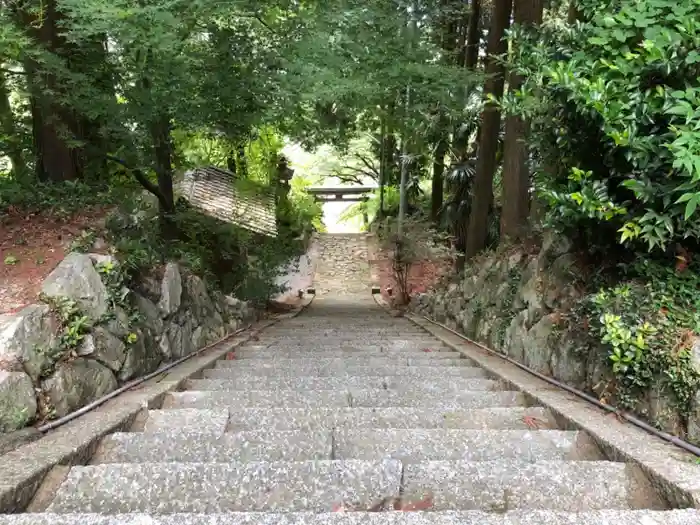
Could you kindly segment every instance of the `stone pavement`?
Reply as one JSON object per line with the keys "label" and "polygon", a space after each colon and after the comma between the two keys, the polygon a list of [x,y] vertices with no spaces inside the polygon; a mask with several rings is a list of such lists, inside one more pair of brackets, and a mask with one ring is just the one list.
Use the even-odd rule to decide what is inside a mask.
{"label": "stone pavement", "polygon": [[336,279],[359,274],[360,265],[333,270],[329,262],[317,277],[333,279],[317,283],[325,290],[303,314],[273,326],[190,381],[183,391],[169,393],[160,409],[148,411],[146,418],[130,431],[111,434],[103,440],[88,464],[70,467],[35,514],[0,515],[0,525],[331,525],[698,525],[699,510],[667,510],[648,482],[629,464],[609,460],[585,432],[558,428],[555,416],[510,387],[405,318],[393,318],[360,291],[360,283],[338,283]]}

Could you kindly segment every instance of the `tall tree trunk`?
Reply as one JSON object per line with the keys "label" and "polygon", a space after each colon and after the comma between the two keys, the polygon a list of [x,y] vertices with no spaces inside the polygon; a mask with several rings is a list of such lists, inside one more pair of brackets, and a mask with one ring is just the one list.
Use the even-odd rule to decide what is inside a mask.
{"label": "tall tree trunk", "polygon": [[[474,71],[477,67],[480,38],[480,32],[481,0],[472,0],[471,2],[469,18],[467,26],[467,32],[464,68]],[[453,147],[459,161],[465,161],[467,152],[469,136],[460,136],[456,129],[453,134],[454,136]],[[463,96],[465,105],[470,93],[470,88],[465,88]]]}
{"label": "tall tree trunk", "polygon": [[[25,63],[32,101],[32,114],[36,156],[36,174],[41,180],[58,181],[73,180],[81,177],[81,151],[69,143],[79,137],[77,131],[79,127],[76,117],[70,109],[60,104],[55,95],[46,95],[47,92],[64,92],[65,88],[59,78],[53,73],[42,71],[40,64],[30,57]],[[73,50],[59,30],[62,16],[57,9],[57,0],[47,0],[42,12],[43,16],[40,21],[33,13],[21,11],[17,13],[26,30],[43,47],[49,52],[66,61],[70,58],[70,54]]]}
{"label": "tall tree trunk", "polygon": [[168,215],[174,212],[173,176],[174,172],[172,164],[173,147],[171,133],[171,126],[169,117],[165,114],[161,114],[151,124],[150,128],[151,138],[153,143],[156,163],[155,170],[157,175],[158,185],[158,189],[161,195],[160,202],[160,209],[161,215]]}
{"label": "tall tree trunk", "polygon": [[[488,233],[488,217],[493,198],[493,179],[496,168],[496,158],[501,117],[498,106],[487,101],[483,110],[480,145],[474,184],[474,189],[467,233],[465,256],[470,259],[485,247]],[[502,96],[504,85],[504,66],[499,63],[498,57],[507,51],[507,43],[504,38],[505,32],[509,26],[513,0],[495,0],[493,10],[491,27],[489,31],[487,65],[487,79],[484,86],[484,96],[492,95],[497,98]]]}
{"label": "tall tree trunk", "polygon": [[16,180],[22,180],[27,174],[27,166],[25,161],[20,143],[18,131],[15,125],[14,117],[9,98],[10,92],[4,76],[0,71],[0,128],[5,136],[6,144],[6,148],[5,152],[10,159],[12,166],[12,171],[13,175]]}
{"label": "tall tree trunk", "polygon": [[238,145],[237,166],[237,172],[241,178],[248,178],[248,169],[246,153],[245,143],[241,143]]}
{"label": "tall tree trunk", "polygon": [[[517,115],[509,115],[506,119],[503,158],[503,182],[502,205],[500,231],[501,237],[516,240],[521,236],[527,224],[529,213],[529,187],[528,148],[526,142],[526,136],[529,130],[529,122]],[[543,0],[530,0],[526,2],[515,2],[514,9],[514,19],[515,23],[524,27],[541,25],[543,13]],[[512,71],[509,77],[509,90],[515,94],[522,86],[524,78]],[[514,42],[514,47],[519,44]]]}
{"label": "tall tree trunk", "polygon": [[446,140],[440,140],[437,146],[433,166],[432,186],[431,197],[431,219],[433,223],[437,224],[439,220],[439,216],[443,205],[444,195],[444,181],[445,157],[448,151],[448,144]]}
{"label": "tall tree trunk", "polygon": [[387,146],[386,142],[386,117],[383,113],[381,116],[380,131],[380,150],[379,183],[379,190],[380,194],[379,199],[379,204],[378,217],[380,220],[384,218],[385,197],[384,193],[385,187],[387,163],[387,154],[386,150]]}
{"label": "tall tree trunk", "polygon": [[577,5],[577,0],[570,0],[569,3],[567,17],[567,23],[571,25],[575,23],[576,21],[580,19],[581,15]]}
{"label": "tall tree trunk", "polygon": [[481,13],[481,0],[472,0],[468,26],[466,50],[466,54],[465,67],[468,69],[475,69],[478,61],[479,43],[480,42],[479,25]]}

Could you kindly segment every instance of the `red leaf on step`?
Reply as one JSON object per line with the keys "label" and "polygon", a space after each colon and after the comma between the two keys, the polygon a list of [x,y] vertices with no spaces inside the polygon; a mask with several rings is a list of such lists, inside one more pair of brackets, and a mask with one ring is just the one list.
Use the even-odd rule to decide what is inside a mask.
{"label": "red leaf on step", "polygon": [[533,430],[538,430],[542,427],[539,425],[545,425],[547,424],[543,421],[535,417],[529,416],[524,416],[522,419],[523,421],[528,427],[529,428]]}
{"label": "red leaf on step", "polygon": [[423,351],[424,352],[428,353],[434,351],[430,348],[424,348]]}
{"label": "red leaf on step", "polygon": [[235,352],[228,352],[226,355],[226,360],[234,360],[235,358]]}
{"label": "red leaf on step", "polygon": [[428,495],[421,500],[417,502],[405,503],[399,501],[399,508],[397,508],[395,504],[395,510],[405,511],[406,512],[426,510],[433,508],[433,495]]}
{"label": "red leaf on step", "polygon": [[337,503],[332,506],[332,512],[344,512],[346,511],[345,506],[341,503]]}

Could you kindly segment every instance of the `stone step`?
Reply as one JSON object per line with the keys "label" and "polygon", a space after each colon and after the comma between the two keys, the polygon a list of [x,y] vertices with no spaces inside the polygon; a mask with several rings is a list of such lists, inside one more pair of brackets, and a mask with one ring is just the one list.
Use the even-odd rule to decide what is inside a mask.
{"label": "stone step", "polygon": [[287,369],[304,369],[313,366],[340,369],[359,366],[376,367],[427,366],[438,367],[461,366],[473,366],[473,361],[460,358],[434,359],[420,355],[416,357],[408,357],[404,356],[388,357],[349,357],[345,358],[327,357],[295,358],[253,359],[223,359],[216,362],[216,368],[230,368],[234,367],[242,370],[281,367]]}
{"label": "stone step", "polygon": [[30,514],[0,515],[0,525],[695,525],[700,523],[700,509],[684,509],[667,511],[637,510],[613,510],[576,513],[541,510],[516,511],[499,514],[476,511],[416,512],[376,512],[272,513],[236,512],[221,514],[173,514],[169,515],[125,514],[110,516],[95,514]]}
{"label": "stone step", "polygon": [[443,345],[440,341],[429,336],[425,336],[404,338],[387,338],[384,336],[374,336],[366,334],[339,336],[319,337],[312,334],[296,337],[259,337],[255,342],[255,346],[263,346],[278,345],[288,347],[307,347],[314,346],[327,342],[330,344],[338,345],[355,346],[374,345],[383,347],[400,349],[414,347],[429,347],[432,345]]}
{"label": "stone step", "polygon": [[[229,379],[215,379],[189,380],[186,386],[187,390],[204,391],[215,391],[219,390],[230,391],[257,389],[270,390],[282,389],[303,390],[324,390],[328,389],[345,390],[349,388],[370,389],[407,389],[406,381],[399,376],[372,377],[362,376],[328,377],[308,376],[291,377],[273,376],[262,377],[252,376],[235,376]],[[498,390],[503,388],[503,382],[481,378],[453,378],[449,381],[441,382],[434,380],[418,379],[410,382],[410,388],[426,391],[440,392]]]}
{"label": "stone step", "polygon": [[123,463],[150,463],[155,457],[161,462],[190,463],[276,461],[337,460],[354,459],[376,461],[391,458],[410,463],[434,460],[490,461],[497,459],[511,458],[529,462],[547,460],[601,460],[601,455],[593,443],[581,433],[554,430],[532,431],[513,430],[507,431],[400,429],[383,430],[373,429],[362,430],[354,429],[302,431],[274,431],[266,430],[232,432],[220,435],[203,432],[140,433],[115,433],[104,439],[92,459],[90,464]]}
{"label": "stone step", "polygon": [[488,461],[510,458],[530,462],[546,460],[602,460],[602,454],[592,440],[584,433],[573,431],[547,430],[475,430],[453,429],[372,429],[342,428],[335,431],[334,438],[335,459],[351,459],[376,460],[390,457],[408,463],[436,460]]}
{"label": "stone step", "polygon": [[343,376],[398,376],[414,378],[437,378],[460,377],[464,378],[479,377],[485,377],[485,373],[482,368],[465,366],[454,367],[442,366],[383,366],[379,367],[361,366],[328,367],[310,364],[303,367],[296,367],[292,370],[283,366],[234,368],[236,367],[208,369],[203,371],[203,377],[209,379],[227,379],[248,376],[278,376],[287,377],[310,376],[326,377]]}
{"label": "stone step", "polygon": [[[549,412],[539,407],[503,407],[469,410],[436,410],[432,408],[419,408],[391,407],[379,409],[371,408],[316,408],[311,409],[286,408],[260,409],[218,409],[223,413],[229,414],[228,430],[233,431],[263,429],[274,431],[346,427],[359,429],[363,428],[436,429],[440,428],[467,429],[526,430],[535,427],[539,429],[557,429],[556,421]],[[155,418],[163,423],[159,430],[166,430],[165,422],[172,418],[173,422],[180,411],[199,411],[211,413],[216,411],[209,410],[177,408],[179,409],[151,410],[147,418]],[[176,430],[176,425],[169,428]],[[209,430],[209,426],[202,429]]]}
{"label": "stone step", "polygon": [[326,390],[297,391],[293,390],[266,390],[236,391],[235,396],[226,391],[190,391],[169,393],[164,400],[163,408],[206,408],[210,409],[227,408],[270,408],[277,407],[300,408],[327,407],[428,407],[447,410],[474,409],[496,407],[525,406],[526,400],[522,393],[513,391],[477,391],[455,392],[446,397],[416,390],[392,391],[377,389],[348,389],[344,391]]}
{"label": "stone step", "polygon": [[166,395],[162,407],[166,409],[183,407],[188,408],[207,408],[211,409],[226,408],[253,408],[294,407],[298,408],[311,407],[352,407],[349,390],[324,390],[300,391],[288,390],[238,390],[234,395],[226,391],[195,391],[171,392]]}
{"label": "stone step", "polygon": [[116,433],[104,438],[92,459],[90,464],[123,463],[150,463],[156,458],[161,462],[188,463],[221,463],[236,462],[329,460],[333,458],[333,432],[329,429],[313,431],[271,431],[261,430],[235,432],[219,435],[203,432],[135,433]]}
{"label": "stone step", "polygon": [[178,512],[195,513],[210,513],[240,511],[267,511],[288,512],[299,511],[328,512],[336,502],[354,502],[367,508],[386,497],[398,497],[403,466],[395,459],[379,462],[353,461],[258,462],[250,463],[186,463],[114,464],[73,467],[57,491],[46,512],[65,513],[92,513],[113,514],[139,512],[163,514]]}
{"label": "stone step", "polygon": [[336,349],[325,350],[321,349],[303,350],[292,350],[283,348],[256,350],[243,347],[234,351],[235,359],[268,359],[293,358],[297,359],[336,358],[346,359],[351,358],[415,358],[428,360],[461,359],[462,355],[458,352],[442,351],[427,352],[420,350],[378,350],[374,351],[361,349],[354,350]]}
{"label": "stone step", "polygon": [[370,352],[381,353],[414,352],[431,353],[454,352],[454,349],[448,346],[437,343],[427,344],[418,344],[395,346],[384,344],[376,344],[342,343],[337,343],[327,339],[323,339],[307,345],[290,345],[282,342],[267,344],[247,344],[238,348],[236,351],[245,350],[250,352],[255,351],[274,351],[279,350],[291,352],[311,352],[318,353],[342,350],[348,352]]}
{"label": "stone step", "polygon": [[228,409],[207,410],[208,409],[181,409],[176,411],[154,410],[150,410],[144,425],[143,431],[147,433],[151,433],[175,430],[181,432],[199,432],[204,431],[215,434],[223,434],[226,430],[229,419],[229,413]]}
{"label": "stone step", "polygon": [[427,493],[433,495],[433,510],[481,510],[491,512],[502,512],[518,509],[540,509],[582,512],[592,510],[645,508],[645,491],[639,488],[626,464],[603,461],[543,461],[531,463],[516,459],[503,459],[495,461],[474,462],[464,461],[431,461],[405,465],[403,479],[403,494],[409,501],[423,499]]}
{"label": "stone step", "polygon": [[515,391],[468,391],[454,392],[447,395],[431,392],[425,392],[408,388],[402,391],[396,391],[372,389],[349,389],[351,407],[417,407],[421,406],[448,409],[475,409],[501,406],[499,407],[522,406],[527,405],[527,400],[522,393]]}

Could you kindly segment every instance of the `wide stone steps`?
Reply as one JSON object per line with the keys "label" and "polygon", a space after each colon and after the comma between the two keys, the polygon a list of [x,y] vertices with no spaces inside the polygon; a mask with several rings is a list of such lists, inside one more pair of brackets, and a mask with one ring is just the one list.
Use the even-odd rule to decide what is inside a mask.
{"label": "wide stone steps", "polygon": [[535,422],[539,429],[557,429],[555,420],[545,409],[538,407],[492,407],[485,409],[464,410],[406,407],[389,407],[385,408],[313,408],[231,409],[206,410],[202,409],[151,410],[145,424],[145,430],[154,432],[183,429],[215,431],[230,431],[264,429],[269,431],[325,428],[428,429],[464,429],[527,430],[531,426],[528,421]]}
{"label": "wide stone steps", "polygon": [[608,510],[577,513],[540,510],[527,510],[496,514],[478,511],[410,512],[349,512],[315,513],[242,513],[238,512],[221,514],[175,514],[165,515],[143,514],[125,514],[110,516],[95,514],[41,514],[0,516],[0,525],[697,525],[700,514],[695,510],[654,511],[646,510],[628,511]]}
{"label": "wide stone steps", "polygon": [[546,509],[571,511],[645,508],[635,497],[638,492],[632,474],[624,464],[611,462],[541,461],[533,463],[512,459],[479,462],[459,461],[432,461],[402,464],[400,460],[386,459],[377,461],[339,460],[264,462],[108,464],[72,468],[49,507],[47,512],[110,513],[148,512],[153,513],[189,512],[274,511],[328,511],[336,503],[351,502],[361,508],[369,509],[385,498],[402,498],[407,501],[420,501],[432,494],[432,510],[480,510],[496,512],[519,509]]}
{"label": "wide stone steps", "polygon": [[92,460],[92,464],[115,463],[150,463],[155,457],[161,462],[224,462],[334,460],[355,459],[377,461],[387,458],[401,459],[404,463],[434,460],[453,460],[486,461],[502,458],[520,459],[524,461],[598,459],[602,457],[594,445],[578,432],[552,430],[535,432],[522,430],[502,431],[403,429],[327,430],[305,430],[280,431],[260,430],[233,432],[221,435],[215,432],[143,433],[115,433],[104,440]]}
{"label": "wide stone steps", "polygon": [[358,389],[336,390],[319,390],[303,391],[302,390],[246,390],[236,391],[235,395],[226,391],[191,391],[171,393],[167,395],[163,404],[164,408],[201,408],[272,407],[310,408],[319,407],[409,407],[422,406],[446,409],[474,409],[498,406],[504,407],[525,405],[527,401],[522,393],[514,391],[478,391],[452,392],[448,398],[434,398],[429,391],[413,390]]}
{"label": "wide stone steps", "polygon": [[342,364],[331,366],[310,362],[302,366],[297,366],[292,369],[274,363],[261,367],[250,366],[240,368],[230,365],[222,366],[204,371],[204,377],[210,379],[226,379],[247,376],[284,376],[288,377],[309,376],[327,377],[362,376],[368,377],[399,376],[410,378],[428,378],[443,379],[447,377],[484,377],[484,371],[478,367],[461,366],[457,367],[443,366],[384,366],[348,365]]}
{"label": "wide stone steps", "polygon": [[524,395],[404,319],[388,317],[382,310],[348,302],[320,304],[301,315],[262,332],[183,384],[183,390],[167,394],[160,409],[146,411],[130,431],[114,433],[103,439],[87,465],[73,467],[52,491],[42,514],[0,516],[0,525],[567,525],[700,525],[700,511],[667,511],[640,472],[623,462],[611,461],[586,432],[560,428],[556,417]]}
{"label": "wide stone steps", "polygon": [[[396,389],[407,388],[405,381],[399,376],[364,376],[330,377],[306,376],[291,377],[267,376],[260,377],[254,376],[233,376],[229,379],[211,379],[189,380],[187,384],[187,390],[206,391],[224,390],[228,391],[258,389],[269,390],[286,389],[303,391],[337,389],[341,390],[350,389]],[[503,386],[500,381],[476,377],[474,378],[457,378],[448,384],[424,379],[416,379],[411,381],[411,388],[422,391],[438,394],[442,392],[496,390]]]}
{"label": "wide stone steps", "polygon": [[235,368],[243,372],[249,369],[261,369],[282,367],[286,369],[302,371],[311,367],[320,367],[332,369],[341,369],[360,366],[373,367],[436,366],[469,366],[474,364],[469,360],[460,358],[448,358],[438,359],[421,355],[416,356],[372,357],[368,356],[360,357],[335,357],[287,358],[277,357],[264,360],[256,359],[244,359],[240,360],[232,359],[221,360],[216,363],[216,368]]}

